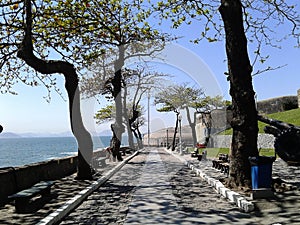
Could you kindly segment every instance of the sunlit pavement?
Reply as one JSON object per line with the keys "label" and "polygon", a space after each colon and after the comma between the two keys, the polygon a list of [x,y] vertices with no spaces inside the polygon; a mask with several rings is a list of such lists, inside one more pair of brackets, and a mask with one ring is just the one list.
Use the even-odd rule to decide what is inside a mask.
{"label": "sunlit pavement", "polygon": [[[122,167],[110,180],[94,192],[66,217],[62,220],[60,224],[140,224],[211,224],[217,225],[234,224],[238,225],[253,224],[300,224],[299,209],[300,204],[299,191],[295,191],[282,196],[278,195],[278,199],[268,200],[263,200],[258,203],[260,210],[250,213],[241,212],[236,205],[229,202],[217,193],[208,183],[203,180],[192,171],[179,159],[168,152],[161,148],[147,148]],[[190,155],[178,156],[187,160],[191,160],[194,165],[204,171],[211,176],[218,176],[219,172],[211,167],[211,161],[201,162],[191,159]]]}
{"label": "sunlit pavement", "polygon": [[[176,176],[175,173],[183,168],[174,166],[172,172],[166,172],[166,164],[169,162],[161,160],[161,154],[165,154],[163,150],[158,151],[152,148],[146,160],[142,175],[139,179],[139,183],[133,195],[133,199],[129,206],[129,211],[126,220],[124,224],[230,224],[234,222],[237,224],[243,224],[243,222],[238,219],[245,218],[249,219],[248,215],[240,212],[236,207],[228,203],[224,198],[222,204],[214,207],[214,204],[220,201],[220,197],[215,193],[207,193],[206,197],[204,193],[198,197],[200,199],[199,203],[201,204],[201,199],[202,197],[204,209],[196,214],[191,212],[181,211],[181,207],[177,203],[176,197],[174,196],[172,187],[169,181],[172,176]],[[207,191],[207,188],[203,188],[202,192]],[[165,160],[171,157],[164,157]]]}

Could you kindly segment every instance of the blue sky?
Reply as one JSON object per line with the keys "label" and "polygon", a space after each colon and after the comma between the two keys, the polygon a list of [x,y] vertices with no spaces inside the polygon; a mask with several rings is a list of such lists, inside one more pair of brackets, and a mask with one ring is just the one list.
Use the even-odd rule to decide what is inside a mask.
{"label": "blue sky", "polygon": [[[43,87],[29,87],[22,85],[15,87],[19,94],[15,96],[6,94],[0,96],[0,123],[4,128],[6,132],[24,133],[28,132],[41,133],[58,133],[70,131],[68,111],[68,103],[55,93],[52,93],[52,101],[49,103],[42,97],[47,95],[47,90]],[[258,100],[266,99],[279,96],[292,95],[296,95],[297,89],[300,89],[300,67],[299,63],[300,55],[300,49],[294,47],[296,41],[292,40],[287,40],[281,43],[282,49],[265,48],[270,57],[265,66],[272,66],[274,67],[287,64],[285,67],[258,75],[253,78],[253,84]],[[176,46],[184,51],[196,56],[196,60],[199,64],[199,68],[203,67],[199,74],[204,70],[210,71],[209,76],[214,78],[216,82],[218,91],[224,96],[224,98],[230,100],[229,91],[229,84],[224,73],[227,69],[225,50],[224,42],[209,43],[204,41],[196,45],[189,42],[190,38],[196,36],[199,31],[196,25],[179,29],[176,33],[185,36],[179,40]],[[91,132],[95,131],[99,132],[109,129],[108,125],[99,126],[95,126],[92,118],[94,112],[100,107],[92,100],[83,104],[83,112],[86,124]],[[164,127],[172,126],[174,122],[173,115],[167,114],[160,114],[156,112],[154,107],[151,108],[151,131]],[[169,65],[161,68],[174,75],[174,82],[194,82],[199,84],[195,75],[188,74],[179,67]],[[181,54],[172,54],[170,59],[179,57],[183,64],[190,65],[191,59],[181,57]],[[63,79],[58,75],[58,84],[61,88],[66,99],[66,94],[63,87],[64,83]],[[249,52],[251,61],[253,61],[252,49],[250,47]],[[205,91],[209,92],[213,89],[208,86]]]}

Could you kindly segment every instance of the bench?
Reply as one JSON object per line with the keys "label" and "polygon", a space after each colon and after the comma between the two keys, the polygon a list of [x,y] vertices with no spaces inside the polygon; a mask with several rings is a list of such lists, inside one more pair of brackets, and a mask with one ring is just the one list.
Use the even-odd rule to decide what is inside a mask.
{"label": "bench", "polygon": [[107,165],[106,162],[107,157],[98,157],[100,158],[95,158],[93,161],[93,166],[97,168],[101,167],[105,167]]}
{"label": "bench", "polygon": [[32,198],[38,195],[41,195],[42,197],[49,196],[51,191],[51,186],[55,183],[52,181],[42,181],[38,183],[27,189],[21,191],[12,195],[8,196],[8,199],[16,201],[15,202],[15,208],[17,213],[25,212]]}
{"label": "bench", "polygon": [[199,153],[197,148],[194,148],[196,149],[192,152],[191,153],[191,157],[195,158],[199,156],[198,155]]}
{"label": "bench", "polygon": [[221,163],[219,167],[220,167],[221,172],[222,172],[227,175],[229,175],[229,170],[230,166],[228,165],[231,165],[227,162],[222,162],[224,163]]}
{"label": "bench", "polygon": [[219,155],[218,159],[216,159],[212,160],[212,167],[215,168],[228,175],[229,173],[229,158],[228,154],[219,154],[218,157]]}

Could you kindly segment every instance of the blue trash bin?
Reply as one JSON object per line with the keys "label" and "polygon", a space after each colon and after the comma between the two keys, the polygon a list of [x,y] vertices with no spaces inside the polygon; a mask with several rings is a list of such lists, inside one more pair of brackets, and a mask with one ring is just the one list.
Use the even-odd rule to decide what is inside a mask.
{"label": "blue trash bin", "polygon": [[272,184],[272,165],[275,160],[275,157],[259,156],[256,157],[249,157],[249,159],[251,166],[252,190],[253,189],[254,190],[262,188],[271,188]]}

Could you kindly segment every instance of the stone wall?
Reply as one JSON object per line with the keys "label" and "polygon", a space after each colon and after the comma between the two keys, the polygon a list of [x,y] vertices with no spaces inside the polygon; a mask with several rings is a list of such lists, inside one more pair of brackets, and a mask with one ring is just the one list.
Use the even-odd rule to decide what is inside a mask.
{"label": "stone wall", "polygon": [[282,97],[274,98],[257,102],[257,109],[259,113],[267,114],[285,111],[288,110],[297,108],[299,103],[298,104],[298,100],[299,96],[286,96]]}
{"label": "stone wall", "polygon": [[[209,142],[209,147],[218,148],[230,148],[231,144],[232,136],[230,135],[212,135]],[[270,149],[274,148],[274,143],[275,139],[273,135],[265,134],[258,134],[258,148]]]}
{"label": "stone wall", "polygon": [[298,102],[298,108],[300,108],[300,88],[297,92]]}
{"label": "stone wall", "polygon": [[[7,196],[22,190],[26,189],[39,182],[43,180],[56,180],[72,174],[76,172],[77,168],[77,156],[69,156],[71,157],[60,158],[42,162],[27,165],[18,167],[12,167],[0,168],[0,205],[7,202]],[[94,152],[94,157],[98,157],[102,150]]]}

